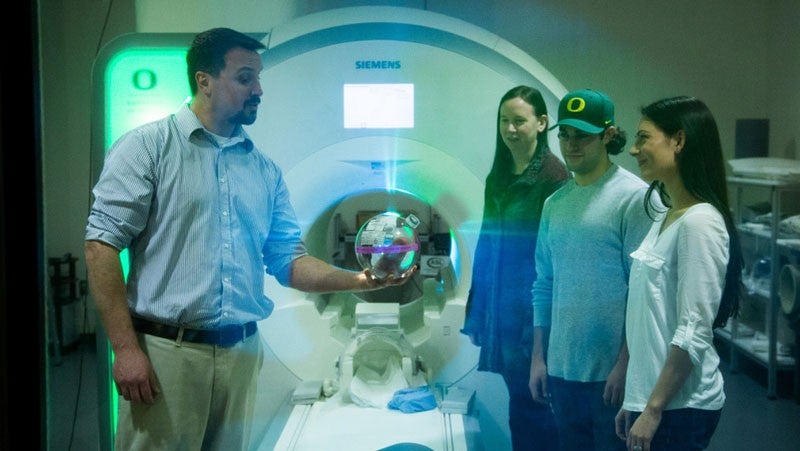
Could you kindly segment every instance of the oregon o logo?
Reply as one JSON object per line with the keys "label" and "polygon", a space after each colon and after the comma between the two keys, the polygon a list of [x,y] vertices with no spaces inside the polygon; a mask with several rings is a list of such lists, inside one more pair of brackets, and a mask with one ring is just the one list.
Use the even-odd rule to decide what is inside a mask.
{"label": "oregon o logo", "polygon": [[580,112],[584,110],[586,103],[582,98],[575,97],[569,100],[566,106],[567,110],[574,113]]}
{"label": "oregon o logo", "polygon": [[132,79],[133,84],[136,89],[143,90],[147,90],[151,89],[155,87],[157,78],[155,72],[151,70],[147,69],[141,69],[134,72]]}

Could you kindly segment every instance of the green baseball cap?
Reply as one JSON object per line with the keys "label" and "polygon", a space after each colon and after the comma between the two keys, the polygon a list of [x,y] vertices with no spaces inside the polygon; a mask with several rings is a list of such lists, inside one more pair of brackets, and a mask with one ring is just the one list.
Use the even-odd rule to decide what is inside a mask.
{"label": "green baseball cap", "polygon": [[584,89],[568,93],[560,100],[558,111],[558,122],[551,129],[563,125],[571,126],[588,133],[599,133],[608,127],[614,125],[614,105],[606,94],[592,89]]}

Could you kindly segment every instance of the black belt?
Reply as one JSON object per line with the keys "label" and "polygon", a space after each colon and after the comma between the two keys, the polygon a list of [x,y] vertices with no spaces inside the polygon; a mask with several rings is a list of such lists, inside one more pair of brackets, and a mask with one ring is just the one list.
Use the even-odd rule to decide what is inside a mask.
{"label": "black belt", "polygon": [[177,340],[197,343],[210,344],[225,347],[230,347],[252,335],[257,331],[257,322],[251,322],[240,325],[230,325],[215,329],[192,329],[173,326],[151,321],[136,317],[132,317],[133,326],[136,331],[145,334],[152,335],[172,340]]}

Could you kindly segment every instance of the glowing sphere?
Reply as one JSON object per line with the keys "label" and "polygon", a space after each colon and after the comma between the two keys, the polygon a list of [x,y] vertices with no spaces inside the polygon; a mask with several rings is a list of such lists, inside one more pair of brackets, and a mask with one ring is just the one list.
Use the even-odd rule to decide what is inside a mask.
{"label": "glowing sphere", "polygon": [[416,228],[420,221],[412,214],[404,218],[397,213],[391,212],[385,212],[371,218],[362,225],[356,236],[355,243],[355,248],[357,259],[362,268],[370,271],[375,278],[383,279],[389,276],[399,277],[412,268],[419,260],[420,243]]}

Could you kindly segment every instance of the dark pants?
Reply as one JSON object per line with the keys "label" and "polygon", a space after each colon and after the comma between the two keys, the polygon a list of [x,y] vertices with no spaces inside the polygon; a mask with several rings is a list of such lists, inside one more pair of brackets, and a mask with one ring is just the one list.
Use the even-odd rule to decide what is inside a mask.
{"label": "dark pants", "polygon": [[615,434],[615,417],[619,409],[617,406],[605,405],[602,397],[606,382],[581,382],[569,381],[551,376],[548,381],[548,387],[552,397],[553,407],[562,450],[569,451],[589,451],[626,450],[626,444]]}
{"label": "dark pants", "polygon": [[558,441],[558,435],[552,411],[549,405],[534,401],[530,392],[528,383],[529,379],[529,372],[514,372],[514,376],[508,375],[503,375],[509,394],[509,424],[511,432],[513,451],[554,451],[559,450]]}
{"label": "dark pants", "polygon": [[[661,421],[651,443],[651,451],[681,451],[702,450],[706,449],[721,417],[721,410],[705,410],[689,408],[669,410],[663,412]],[[632,423],[642,413],[632,412]]]}

